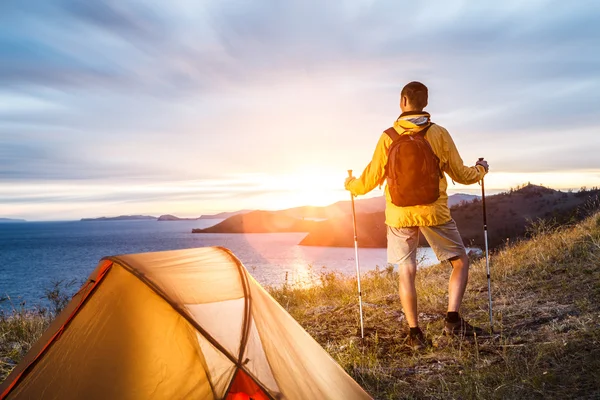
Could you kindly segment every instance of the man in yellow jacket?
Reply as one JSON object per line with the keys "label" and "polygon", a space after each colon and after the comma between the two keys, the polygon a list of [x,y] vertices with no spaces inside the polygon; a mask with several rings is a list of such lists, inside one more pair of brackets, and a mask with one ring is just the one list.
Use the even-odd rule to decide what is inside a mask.
{"label": "man in yellow jacket", "polygon": [[[419,233],[422,233],[440,261],[449,260],[453,268],[449,282],[449,301],[444,333],[470,336],[484,332],[480,328],[474,327],[460,317],[459,310],[468,281],[469,260],[463,242],[448,208],[447,181],[445,176],[442,172],[439,182],[439,197],[435,202],[428,204],[400,207],[392,203],[389,186],[385,188],[386,201],[387,249],[388,263],[398,265],[400,299],[410,329],[409,344],[415,349],[421,349],[430,344],[418,326],[417,299],[415,279],[417,269],[416,252],[419,240]],[[414,135],[425,130],[425,139],[430,145],[433,152],[439,159],[440,170],[447,174],[455,181],[462,184],[473,184],[481,180],[488,171],[487,161],[477,161],[476,166],[466,167],[447,129],[431,122],[429,113],[423,111],[428,101],[428,91],[426,86],[419,82],[411,82],[402,89],[400,100],[400,106],[402,113],[392,127],[400,135]],[[379,139],[372,159],[358,179],[351,177],[346,179],[345,187],[355,196],[368,193],[384,181],[389,149],[393,141],[389,134],[384,132]]]}

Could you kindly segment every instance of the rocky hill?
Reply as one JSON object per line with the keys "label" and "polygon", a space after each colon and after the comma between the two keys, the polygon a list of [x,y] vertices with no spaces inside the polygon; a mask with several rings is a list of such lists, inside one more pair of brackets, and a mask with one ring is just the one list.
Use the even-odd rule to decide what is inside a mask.
{"label": "rocky hill", "polygon": [[[283,214],[300,218],[329,219],[343,217],[352,213],[351,200],[346,200],[337,202],[328,206],[319,207],[307,206],[299,207],[283,210],[278,212]],[[355,209],[358,214],[365,213],[372,213],[384,211],[386,202],[384,196],[380,196],[369,198],[359,198],[355,199]],[[451,206],[472,201],[480,196],[460,193],[449,195],[448,204]]]}
{"label": "rocky hill", "polygon": [[202,229],[193,229],[192,233],[264,233],[287,232],[308,232],[314,227],[315,221],[304,220],[289,216],[282,215],[276,212],[262,211],[253,211],[248,213],[236,215],[225,220],[213,226]]}
{"label": "rocky hill", "polygon": [[[486,197],[488,232],[488,243],[491,248],[496,248],[508,242],[525,237],[532,225],[544,221],[548,223],[562,224],[581,220],[591,210],[598,209],[600,202],[598,198],[600,193],[598,189],[562,192],[544,187],[529,184],[506,192]],[[310,246],[350,247],[354,246],[350,201],[341,201],[325,207],[299,207],[278,211],[254,211],[235,215],[209,228],[203,229],[194,229],[193,233],[253,233],[276,232],[310,232],[299,244]],[[386,247],[387,243],[384,211],[386,202],[383,197],[356,199],[357,217],[358,241],[360,247]],[[483,230],[482,205],[480,197],[472,195],[457,194],[450,196],[449,202],[453,218],[456,222],[466,245],[484,247]],[[420,245],[428,245],[422,237]],[[312,221],[308,219],[324,219],[321,221]]]}
{"label": "rocky hill", "polygon": [[[561,224],[571,221],[578,221],[600,206],[598,199],[600,190],[596,189],[577,192],[563,192],[535,185],[528,185],[503,193],[486,197],[488,240],[490,248],[496,248],[506,243],[526,236],[529,228],[539,220]],[[352,220],[346,216],[317,223],[314,228],[300,244],[311,246],[325,246],[348,247],[354,246],[352,231]],[[451,207],[451,212],[466,245],[484,247],[482,205],[480,198],[470,202],[462,203]],[[384,211],[365,216],[359,215],[357,223],[358,227],[358,242],[360,247],[386,247],[387,243]],[[421,244],[426,245],[425,241],[421,237]]]}
{"label": "rocky hill", "polygon": [[[352,212],[350,200],[337,202],[328,206],[319,207],[313,206],[305,206],[276,211],[255,211],[251,212],[246,210],[229,213],[217,214],[213,217],[231,215],[224,221],[210,228],[202,229],[194,229],[192,233],[246,233],[275,232],[308,232],[309,228],[313,228],[316,224],[306,220],[326,220],[345,225]],[[367,247],[378,247],[381,242],[381,234],[379,230],[377,217],[368,215],[378,212],[384,212],[386,199],[382,196],[377,197],[355,200],[355,206],[359,220],[365,222],[359,223],[361,232],[364,230],[362,243]],[[449,204],[463,204],[478,198],[478,196],[466,194],[454,194],[449,197]],[[338,237],[345,237],[348,229],[342,229],[336,225],[331,227],[336,233],[330,238],[326,235],[318,242],[323,243],[330,239],[332,243],[336,242]],[[328,244],[317,244],[325,247]],[[243,219],[241,215],[248,215]],[[258,219],[257,215],[264,216]],[[204,215],[199,219],[205,219]],[[300,224],[299,220],[305,220]],[[280,226],[281,230],[276,229]]]}
{"label": "rocky hill", "polygon": [[[527,236],[533,225],[538,224],[541,220],[546,224],[557,226],[580,221],[600,206],[598,199],[600,192],[597,188],[575,192],[564,192],[530,184],[520,188],[486,198],[487,219],[489,242],[490,247],[494,248],[509,242]],[[482,204],[479,199],[474,202],[451,208],[452,215],[458,226],[465,243],[483,246],[482,225]]]}

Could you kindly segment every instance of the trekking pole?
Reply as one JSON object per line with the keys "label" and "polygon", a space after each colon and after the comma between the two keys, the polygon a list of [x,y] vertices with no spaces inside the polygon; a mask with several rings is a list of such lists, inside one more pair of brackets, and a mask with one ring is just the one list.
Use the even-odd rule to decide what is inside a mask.
{"label": "trekking pole", "polygon": [[[483,219],[484,234],[485,250],[486,266],[488,286],[489,308],[490,328],[490,332],[493,333],[492,303],[491,286],[491,280],[489,260],[488,251],[488,242],[487,225],[486,212],[485,197],[484,178],[481,179],[482,197]],[[479,161],[483,161],[485,158],[479,158]]]}
{"label": "trekking pole", "polygon": [[[359,259],[358,252],[357,231],[356,216],[354,198],[354,194],[350,193],[351,197],[352,211],[353,218],[354,238],[355,253],[356,267],[358,288],[359,308],[360,315],[360,319],[361,339],[364,339],[363,314],[362,309],[362,297],[360,280],[360,276]],[[348,170],[349,177],[352,177],[352,170]]]}

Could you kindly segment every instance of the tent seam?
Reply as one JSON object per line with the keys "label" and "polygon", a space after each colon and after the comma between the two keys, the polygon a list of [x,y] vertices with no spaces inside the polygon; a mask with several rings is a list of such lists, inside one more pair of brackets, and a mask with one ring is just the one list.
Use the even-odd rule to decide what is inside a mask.
{"label": "tent seam", "polygon": [[[109,260],[121,266],[124,270],[128,272],[152,290],[157,295],[167,302],[175,311],[189,323],[213,345],[231,361],[237,366],[237,363],[231,355],[207,332],[202,328],[191,318],[176,304],[169,299],[167,295],[144,275],[116,256],[102,258],[108,260]],[[217,394],[211,379],[208,379],[211,390],[213,394]],[[206,371],[208,378],[209,376],[208,371]]]}
{"label": "tent seam", "polygon": [[243,371],[254,380],[254,381],[259,387],[270,399],[275,400],[268,389],[245,368],[244,369],[243,356],[245,352],[249,335],[250,328],[251,308],[251,304],[252,300],[250,292],[250,287],[247,275],[246,276],[245,268],[238,258],[228,249],[220,246],[214,246],[217,248],[225,252],[237,266],[242,282],[246,301],[245,304],[245,313],[244,317],[245,321],[245,325],[242,340],[240,347],[239,364],[237,369],[233,376],[227,389],[224,395],[228,394],[239,370]]}
{"label": "tent seam", "polygon": [[59,340],[63,333],[86,303],[90,296],[97,288],[111,269],[114,263],[110,262],[105,264],[97,275],[95,280],[89,278],[76,295],[79,294],[90,283],[94,283],[90,289],[83,297],[75,309],[63,324],[58,328],[54,334],[42,349],[36,356],[19,374],[9,385],[4,392],[0,394],[0,400],[5,399],[20,382],[30,373],[32,368],[52,346],[57,340]]}
{"label": "tent seam", "polygon": [[[170,300],[166,294],[143,274],[131,266],[126,262],[117,256],[112,256],[101,259],[111,261],[119,265],[149,287],[153,291],[162,298],[178,313],[185,319],[215,347],[222,353],[236,366],[236,370],[233,375],[229,385],[225,393],[225,398],[230,389],[238,370],[241,369],[250,376],[266,395],[272,400],[276,400],[270,393],[267,388],[256,379],[253,374],[248,372],[243,366],[241,362],[234,357],[222,346],[205,330],[178,305]],[[229,255],[232,261],[237,265],[239,271],[243,276],[243,266],[239,260],[227,248],[216,246],[215,247]],[[214,394],[216,394],[211,380],[209,378],[209,383]],[[248,288],[244,286],[246,300],[250,295],[246,291]],[[243,284],[248,283],[243,281]]]}

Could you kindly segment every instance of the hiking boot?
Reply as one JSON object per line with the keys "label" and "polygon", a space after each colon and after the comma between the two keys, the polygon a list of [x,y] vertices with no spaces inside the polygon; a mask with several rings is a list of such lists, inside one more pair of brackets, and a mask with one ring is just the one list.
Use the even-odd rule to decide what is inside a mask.
{"label": "hiking boot", "polygon": [[467,322],[461,317],[458,322],[451,322],[445,321],[445,324],[443,332],[445,336],[446,335],[450,336],[455,335],[465,337],[482,336],[484,333],[483,329],[473,326]]}
{"label": "hiking boot", "polygon": [[428,340],[422,332],[418,332],[418,333],[413,335],[409,333],[408,340],[408,346],[413,349],[412,350],[416,351],[420,351],[425,349],[426,348],[431,346],[432,344],[430,340]]}

